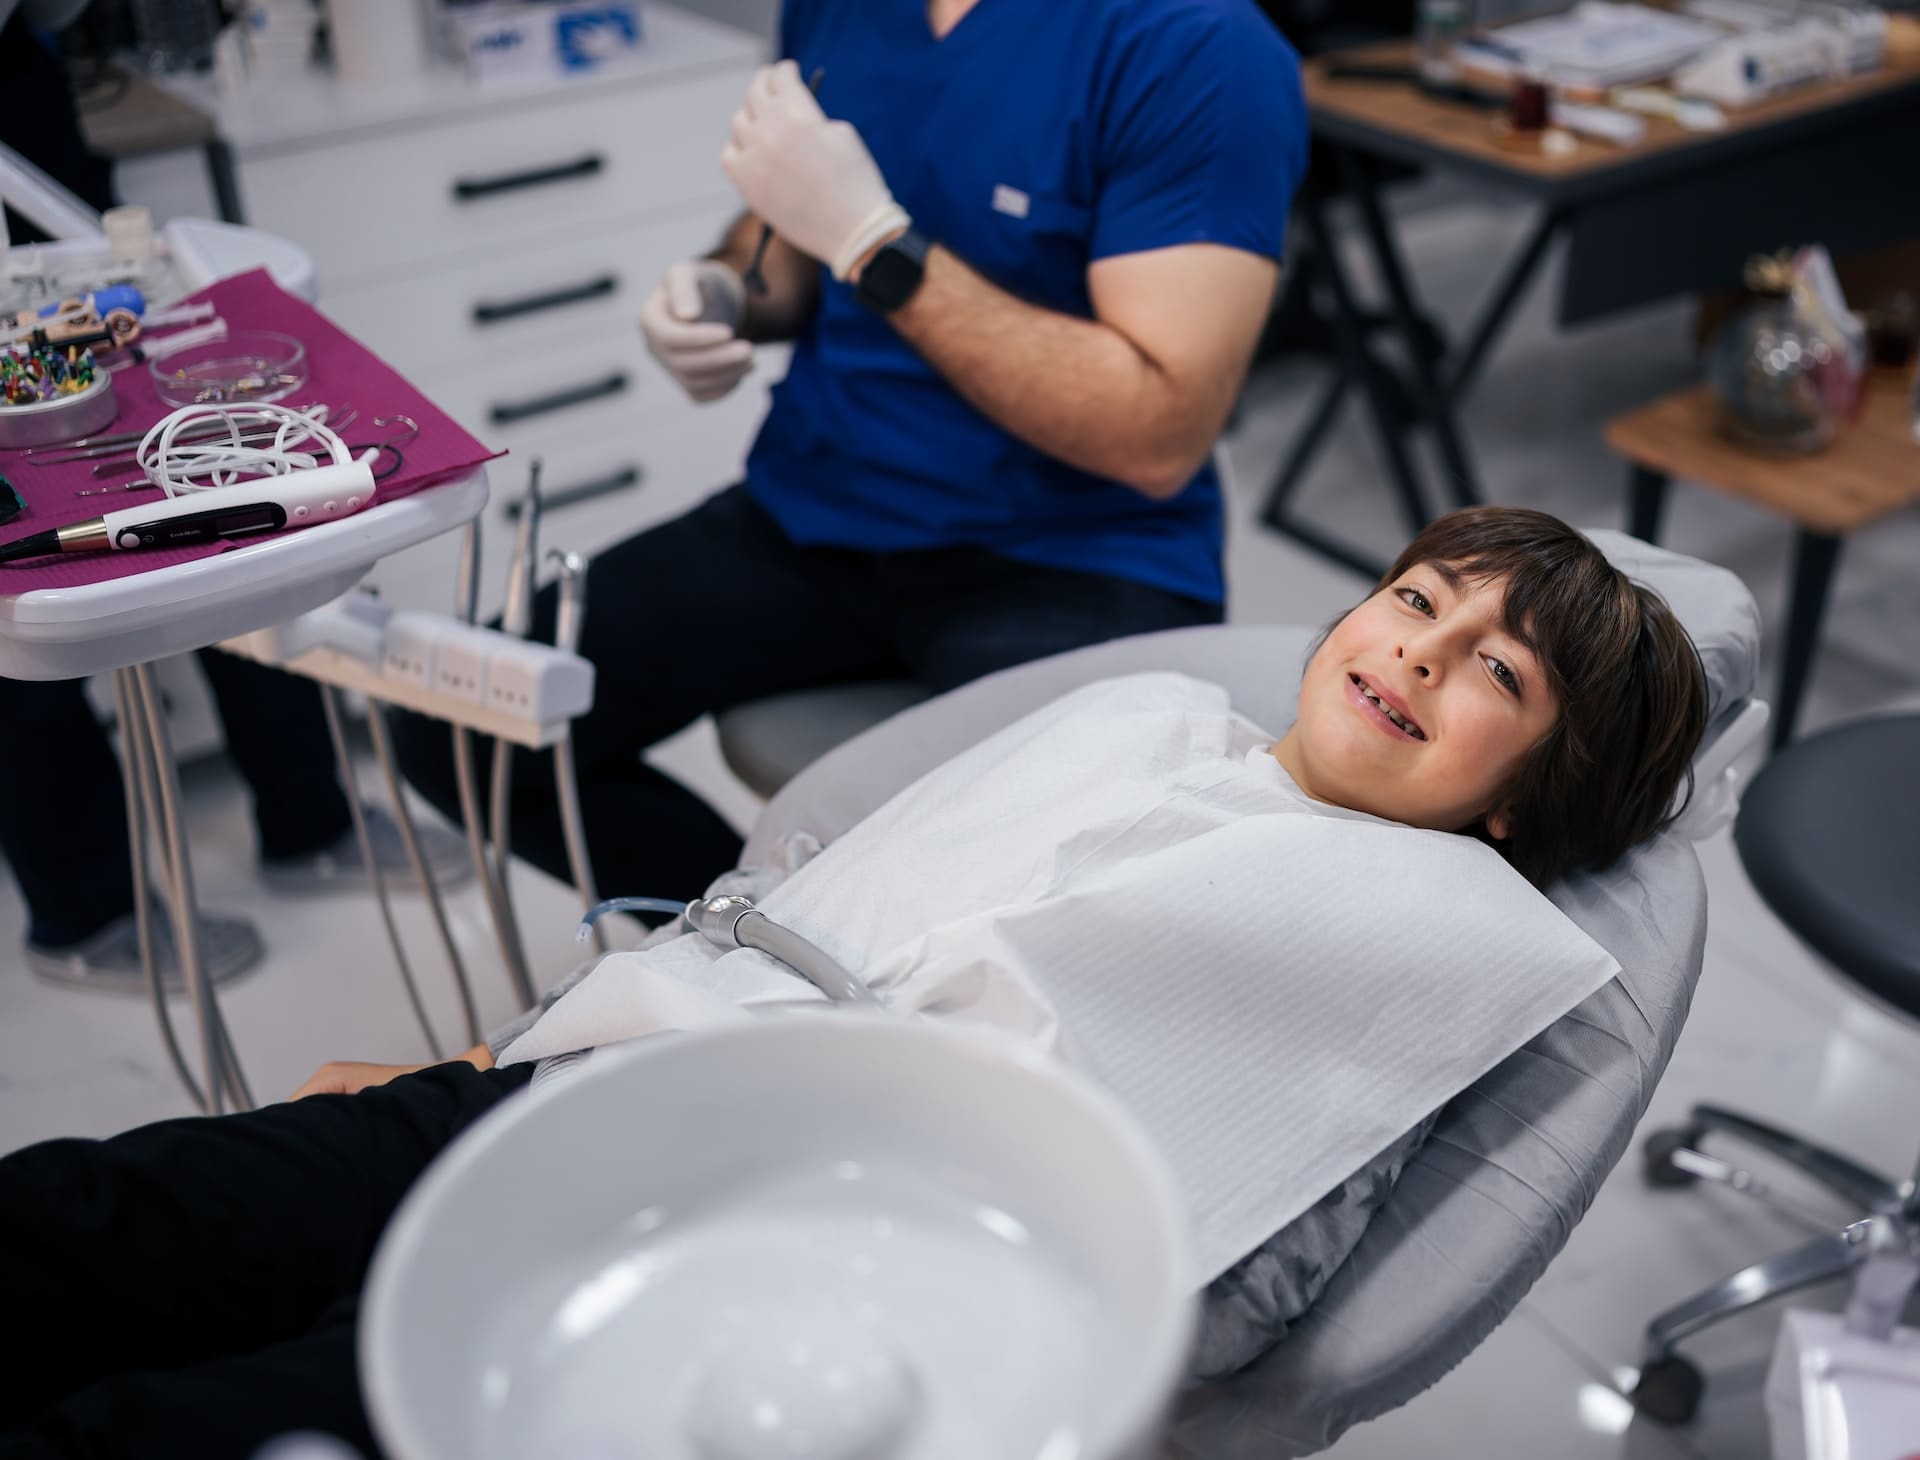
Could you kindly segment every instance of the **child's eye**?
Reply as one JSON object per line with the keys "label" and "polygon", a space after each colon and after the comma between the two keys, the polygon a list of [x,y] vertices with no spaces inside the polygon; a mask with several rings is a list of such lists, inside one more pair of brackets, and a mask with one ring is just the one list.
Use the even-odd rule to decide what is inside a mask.
{"label": "child's eye", "polygon": [[1434,610],[1430,600],[1418,588],[1402,588],[1396,591],[1409,606],[1429,617],[1434,617]]}
{"label": "child's eye", "polygon": [[1489,657],[1486,662],[1490,665],[1494,676],[1501,685],[1513,693],[1518,694],[1519,688],[1517,677],[1509,667],[1497,659]]}

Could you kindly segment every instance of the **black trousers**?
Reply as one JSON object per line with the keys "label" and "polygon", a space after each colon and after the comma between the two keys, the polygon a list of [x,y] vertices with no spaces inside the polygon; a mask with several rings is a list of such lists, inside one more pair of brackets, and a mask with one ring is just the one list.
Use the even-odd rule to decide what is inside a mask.
{"label": "black trousers", "polygon": [[60,1140],[32,1146],[0,1160],[0,1459],[247,1460],[272,1437],[299,1429],[334,1434],[373,1457],[377,1452],[362,1404],[353,1352],[358,1296],[379,1236],[408,1188],[454,1136],[527,1082],[532,1066],[482,1072],[455,1061],[352,1096],[323,1096],[243,1114],[160,1122],[104,1141]]}
{"label": "black trousers", "polygon": [[[0,724],[22,765],[0,797],[0,846],[18,882],[29,913],[29,939],[54,948],[83,939],[134,908],[123,784],[107,733],[92,713],[81,681],[31,682],[0,679]],[[349,830],[350,813],[334,772],[334,758],[316,685],[310,681],[211,649],[199,655],[225,729],[227,749],[252,791],[260,854],[267,859],[299,856],[331,845]]]}
{"label": "black trousers", "polygon": [[[740,485],[678,518],[618,544],[592,559],[582,653],[597,666],[595,706],[574,730],[584,816],[596,879],[604,895],[695,896],[736,861],[741,841],[721,817],[694,793],[641,761],[644,750],[705,714],[781,692],[862,680],[911,679],[938,693],[1007,666],[1121,636],[1221,620],[1221,606],[1111,577],[1025,565],[975,547],[887,554],[796,545]],[[515,751],[511,837],[515,851],[556,876],[568,876],[549,753]],[[413,783],[451,817],[458,814],[449,731],[439,722],[408,719],[399,735],[402,763]],[[558,592],[550,586],[537,599],[534,633],[551,640]]]}

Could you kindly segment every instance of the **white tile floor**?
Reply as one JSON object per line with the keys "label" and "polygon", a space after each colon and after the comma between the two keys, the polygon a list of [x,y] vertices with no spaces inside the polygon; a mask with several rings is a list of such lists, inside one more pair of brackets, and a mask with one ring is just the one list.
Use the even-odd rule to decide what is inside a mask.
{"label": "white tile floor", "polygon": [[[1693,1350],[1711,1374],[1710,1400],[1695,1427],[1670,1433],[1633,1418],[1607,1385],[1637,1354],[1639,1327],[1660,1307],[1800,1238],[1795,1225],[1719,1191],[1650,1193],[1630,1157],[1607,1183],[1560,1258],[1510,1321],[1443,1383],[1398,1413],[1353,1432],[1332,1452],[1341,1457],[1751,1457],[1766,1451],[1758,1391],[1775,1320],[1763,1313],[1700,1338]],[[1775,1117],[1891,1170],[1906,1171],[1920,1139],[1920,1035],[1860,1006],[1759,905],[1725,836],[1701,847],[1713,907],[1707,961],[1693,1014],[1649,1116],[1649,1129],[1705,1097]],[[220,765],[189,773],[199,881],[206,905],[245,912],[263,924],[272,954],[225,1002],[257,1093],[277,1097],[326,1058],[423,1058],[372,908],[270,897],[253,878],[243,793]],[[1566,337],[1551,329],[1551,279],[1530,301],[1466,411],[1473,449],[1490,494],[1592,524],[1620,520],[1624,472],[1600,445],[1605,417],[1691,378],[1685,308],[1658,308]],[[0,1151],[57,1134],[97,1135],[184,1110],[143,1004],[48,988],[0,952]],[[1920,559],[1920,516],[1909,513],[1848,545],[1803,726],[1920,703],[1920,607],[1908,566]],[[1266,479],[1304,413],[1318,374],[1313,366],[1288,363],[1257,378],[1229,444],[1235,520],[1229,551],[1234,617],[1249,621],[1322,621],[1356,597],[1356,581],[1251,524]],[[1526,226],[1519,213],[1470,200],[1436,198],[1408,215],[1404,235],[1426,298],[1457,328]],[[1671,505],[1667,542],[1734,568],[1753,586],[1772,627],[1779,622],[1789,535],[1773,518],[1701,492],[1681,490]],[[1371,443],[1355,414],[1344,424],[1301,500],[1326,522],[1388,554],[1401,542]],[[569,893],[528,871],[515,884],[541,982],[552,982],[572,963]],[[474,969],[485,1017],[504,1018],[510,1004],[476,893],[454,896],[455,932]],[[721,770],[708,735],[696,730],[661,756],[744,822],[753,803]],[[419,903],[403,899],[400,914],[440,1029],[455,1043],[452,997]],[[0,950],[17,947],[23,916],[9,882],[0,891]]]}

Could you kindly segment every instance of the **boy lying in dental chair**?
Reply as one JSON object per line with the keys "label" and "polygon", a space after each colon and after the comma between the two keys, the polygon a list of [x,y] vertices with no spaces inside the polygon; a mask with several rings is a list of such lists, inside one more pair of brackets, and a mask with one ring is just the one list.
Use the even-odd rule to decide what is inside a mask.
{"label": "boy lying in dental chair", "polygon": [[[0,1369],[0,1458],[158,1453],[245,1457],[268,1438],[292,1430],[326,1430],[375,1453],[357,1386],[353,1339],[358,1294],[379,1235],[408,1187],[458,1132],[530,1080],[534,1056],[580,1047],[566,1022],[593,1008],[591,976],[544,1012],[456,1061],[428,1067],[328,1065],[289,1104],[243,1115],[162,1122],[102,1142],[54,1141],[0,1159],[0,1338],[12,1359]],[[1573,870],[1606,865],[1668,823],[1706,720],[1706,685],[1692,645],[1662,600],[1622,576],[1587,539],[1549,517],[1517,509],[1479,508],[1440,519],[1411,544],[1373,594],[1331,628],[1303,670],[1297,722],[1275,743],[1220,707],[1223,739],[1205,751],[1226,768],[1211,780],[1231,805],[1288,803],[1351,822],[1461,834],[1489,845],[1535,889]],[[868,892],[879,912],[828,950],[896,994],[917,976],[910,958],[887,971],[884,896]],[[1073,716],[1056,705],[996,737],[1000,772],[1049,747],[1072,743]],[[1031,862],[1057,868],[1077,831],[1035,814]],[[970,808],[960,799],[920,827],[926,844],[960,842]],[[1207,708],[1206,686],[1149,675],[1146,689]],[[1072,800],[1072,768],[1056,761],[1023,770]],[[789,880],[793,887],[860,839],[857,827]],[[982,869],[984,896],[998,896],[1005,870]],[[1412,879],[1382,865],[1381,896]],[[963,903],[981,888],[945,887],[939,895]],[[1309,869],[1261,867],[1276,884]],[[917,1007],[943,1007],[940,989]]]}

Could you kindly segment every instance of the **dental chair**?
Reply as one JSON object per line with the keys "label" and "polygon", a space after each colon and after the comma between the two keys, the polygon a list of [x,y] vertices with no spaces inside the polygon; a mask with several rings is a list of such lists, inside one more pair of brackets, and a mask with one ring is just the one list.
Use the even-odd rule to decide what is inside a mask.
{"label": "dental chair", "polygon": [[[1710,682],[1710,729],[1695,766],[1700,783],[1686,820],[1603,873],[1570,877],[1551,889],[1551,899],[1616,958],[1622,973],[1443,1108],[1432,1122],[1383,1200],[1341,1188],[1220,1281],[1237,1285],[1230,1305],[1277,1343],[1246,1369],[1187,1390],[1169,1435],[1168,1454],[1188,1460],[1308,1455],[1333,1443],[1349,1426],[1396,1408],[1439,1380],[1507,1316],[1557,1253],[1625,1148],[1676,1043],[1701,966],[1707,919],[1704,885],[1690,842],[1731,815],[1730,762],[1764,725],[1765,707],[1753,701],[1760,628],[1751,595],[1730,573],[1608,531],[1591,534],[1619,567],[1664,593],[1697,644]],[[788,782],[762,813],[742,858],[752,866],[796,831],[829,842],[918,776],[1006,724],[1080,685],[1118,674],[1168,667],[1226,685],[1240,711],[1277,732],[1291,722],[1299,670],[1315,633],[1306,627],[1225,626],[1178,630],[1112,642],[1010,669],[899,713],[823,755]],[[759,774],[776,780],[782,768],[762,757]]]}

